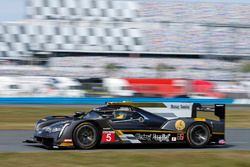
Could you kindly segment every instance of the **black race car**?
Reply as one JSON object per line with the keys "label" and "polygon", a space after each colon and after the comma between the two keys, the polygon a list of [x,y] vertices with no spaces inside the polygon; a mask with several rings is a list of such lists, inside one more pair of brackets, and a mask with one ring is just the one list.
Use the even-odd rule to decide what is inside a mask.
{"label": "black race car", "polygon": [[[73,116],[50,116],[38,121],[36,125],[33,140],[28,140],[25,142],[38,142],[49,148],[68,147],[73,147],[83,149],[91,149],[101,144],[124,143],[136,144],[171,143],[186,143],[195,148],[205,147],[206,145],[211,143],[216,144],[225,144],[225,138],[224,134],[225,128],[225,105],[219,104],[212,107],[204,107],[197,103],[142,103],[120,102],[113,102],[105,104],[105,106],[96,108],[86,113],[84,112],[78,112]],[[219,119],[215,120],[197,117],[197,113],[201,111],[212,112]]]}

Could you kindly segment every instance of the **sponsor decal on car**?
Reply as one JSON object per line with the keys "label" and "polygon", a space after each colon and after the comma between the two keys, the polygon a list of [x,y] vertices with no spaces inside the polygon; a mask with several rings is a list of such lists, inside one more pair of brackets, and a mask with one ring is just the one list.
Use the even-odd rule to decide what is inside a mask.
{"label": "sponsor decal on car", "polygon": [[103,131],[102,134],[102,140],[101,138],[102,143],[110,143],[115,142],[115,132],[113,131]]}
{"label": "sponsor decal on car", "polygon": [[172,137],[171,140],[173,142],[174,142],[178,139],[176,137]]}
{"label": "sponsor decal on car", "polygon": [[184,140],[184,134],[178,134],[177,136],[177,140],[182,141]]}
{"label": "sponsor decal on car", "polygon": [[190,109],[190,105],[180,104],[171,104],[170,107],[172,109]]}
{"label": "sponsor decal on car", "polygon": [[60,144],[59,145],[59,146],[64,147],[73,147],[74,145],[72,139],[64,139],[62,143]]}
{"label": "sponsor decal on car", "polygon": [[154,134],[156,133],[150,134],[146,134],[136,133],[135,136],[138,140],[142,141],[146,141],[153,142],[151,141],[162,142],[169,142],[170,140],[171,134]]}
{"label": "sponsor decal on car", "polygon": [[185,127],[185,122],[182,120],[177,120],[175,124],[175,128],[178,130],[183,130]]}

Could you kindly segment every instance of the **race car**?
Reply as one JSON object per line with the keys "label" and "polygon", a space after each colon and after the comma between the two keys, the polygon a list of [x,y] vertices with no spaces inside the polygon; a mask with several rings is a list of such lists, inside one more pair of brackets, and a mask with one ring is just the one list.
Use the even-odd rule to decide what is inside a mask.
{"label": "race car", "polygon": [[[221,145],[225,144],[225,104],[216,104],[211,107],[203,106],[198,103],[144,103],[122,102],[109,102],[104,106],[95,108],[88,112],[77,112],[72,116],[50,116],[40,120],[36,123],[34,135],[32,140],[28,140],[25,142],[37,142],[42,144],[48,148],[71,147],[82,149],[91,149],[103,144],[113,144],[117,143],[122,144],[158,144],[185,143],[194,148],[202,148],[209,144],[216,144]],[[197,117],[197,112],[213,112],[213,115],[219,119],[213,120],[201,117]]]}

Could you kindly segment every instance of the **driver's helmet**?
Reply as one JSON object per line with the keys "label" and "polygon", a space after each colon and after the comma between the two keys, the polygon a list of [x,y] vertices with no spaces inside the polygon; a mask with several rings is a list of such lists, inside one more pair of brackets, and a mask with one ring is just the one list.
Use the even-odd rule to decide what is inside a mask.
{"label": "driver's helmet", "polygon": [[118,119],[125,119],[126,117],[126,113],[122,112],[115,112],[115,118]]}

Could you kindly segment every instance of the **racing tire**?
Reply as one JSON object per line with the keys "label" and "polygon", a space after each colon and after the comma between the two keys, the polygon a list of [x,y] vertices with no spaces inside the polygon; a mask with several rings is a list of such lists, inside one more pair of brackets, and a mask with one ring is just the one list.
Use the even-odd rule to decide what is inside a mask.
{"label": "racing tire", "polygon": [[209,128],[206,124],[198,122],[193,124],[188,128],[187,133],[188,144],[193,148],[202,148],[206,146],[208,144],[210,136],[210,132]]}
{"label": "racing tire", "polygon": [[85,123],[82,123],[76,127],[73,133],[73,141],[76,148],[81,149],[92,149],[98,145],[100,141],[100,134],[98,129],[94,124],[87,122],[83,122]]}

